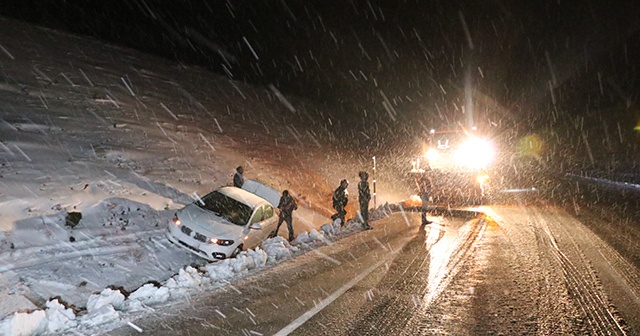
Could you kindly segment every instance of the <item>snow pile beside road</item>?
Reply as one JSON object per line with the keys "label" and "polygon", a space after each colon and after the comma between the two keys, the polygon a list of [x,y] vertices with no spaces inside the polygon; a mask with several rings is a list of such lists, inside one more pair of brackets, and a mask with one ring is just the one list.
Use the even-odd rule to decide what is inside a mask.
{"label": "snow pile beside road", "polygon": [[46,304],[47,309],[45,310],[47,322],[47,331],[54,334],[62,331],[66,329],[74,328],[77,326],[76,315],[72,308],[68,308],[64,305],[57,299],[50,300]]}
{"label": "snow pile beside road", "polygon": [[[162,283],[157,282],[144,284],[131,293],[127,293],[120,289],[106,288],[99,293],[90,295],[86,303],[86,310],[78,314],[71,308],[67,307],[57,299],[48,300],[46,308],[13,313],[0,321],[0,334],[9,336],[26,335],[51,335],[71,330],[80,331],[89,331],[103,328],[107,325],[123,323],[128,314],[147,310],[152,306],[167,302],[171,299],[179,299],[192,294],[196,291],[209,289],[229,284],[231,280],[276,264],[321,245],[331,243],[330,236],[340,236],[362,230],[361,224],[356,221],[350,221],[342,228],[339,222],[323,225],[320,231],[314,229],[308,232],[301,232],[292,243],[280,236],[268,239],[255,249],[241,252],[237,257],[216,262],[200,267],[187,266],[180,269],[178,273]],[[393,209],[379,209],[373,212],[374,216],[381,217]]]}
{"label": "snow pile beside road", "polygon": [[117,289],[106,288],[97,294],[92,294],[86,302],[86,314],[77,316],[71,308],[67,308],[56,299],[47,302],[46,309],[15,313],[0,321],[0,334],[9,336],[26,335],[55,334],[70,330],[88,330],[122,320],[127,313],[143,311],[150,306],[166,302],[173,298],[181,298],[195,291],[227,284],[232,279],[280,262],[290,258],[302,251],[311,249],[314,242],[326,243],[328,240],[323,233],[313,230],[299,234],[293,245],[280,236],[266,240],[258,248],[240,253],[237,257],[208,264],[200,268],[188,266],[180,269],[178,273],[161,284],[147,283],[128,295]]}
{"label": "snow pile beside road", "polygon": [[47,322],[45,310],[37,310],[32,312],[26,312],[22,313],[18,312],[11,315],[0,322],[0,334],[10,336],[22,336],[39,334],[45,331],[47,327]]}

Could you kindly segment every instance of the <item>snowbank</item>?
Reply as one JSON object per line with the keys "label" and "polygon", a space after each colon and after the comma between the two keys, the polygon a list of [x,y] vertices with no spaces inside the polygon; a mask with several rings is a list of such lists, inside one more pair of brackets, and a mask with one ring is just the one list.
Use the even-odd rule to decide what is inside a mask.
{"label": "snowbank", "polygon": [[42,333],[47,329],[47,323],[46,312],[43,310],[35,310],[37,311],[23,313],[17,312],[4,319],[0,324],[0,334],[10,336],[21,336],[34,335]]}
{"label": "snowbank", "polygon": [[190,266],[180,269],[178,273],[161,284],[148,283],[127,295],[119,290],[107,288],[89,297],[86,304],[86,314],[78,317],[71,308],[67,308],[56,299],[46,303],[46,309],[27,312],[13,313],[0,321],[0,334],[10,336],[57,334],[71,329],[78,330],[95,328],[110,323],[121,321],[126,313],[143,311],[150,306],[166,302],[171,298],[179,298],[196,291],[226,284],[232,279],[291,258],[301,251],[311,249],[314,242],[325,243],[329,241],[323,232],[313,231],[300,233],[292,244],[282,237],[269,238],[258,248],[242,252],[235,258],[225,260],[208,264],[200,268]]}

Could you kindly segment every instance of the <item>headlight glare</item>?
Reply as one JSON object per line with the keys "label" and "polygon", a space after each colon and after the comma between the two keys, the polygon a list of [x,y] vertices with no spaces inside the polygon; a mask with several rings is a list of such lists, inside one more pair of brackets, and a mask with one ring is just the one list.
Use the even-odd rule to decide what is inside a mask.
{"label": "headlight glare", "polygon": [[432,162],[438,159],[439,155],[439,153],[436,149],[432,148],[429,148],[425,154],[425,158],[430,162]]}
{"label": "headlight glare", "polygon": [[493,162],[495,155],[495,150],[492,145],[488,140],[471,137],[459,147],[456,156],[456,163],[460,166],[477,169],[485,168]]}
{"label": "headlight glare", "polygon": [[214,238],[212,238],[209,240],[210,244],[215,244],[223,246],[229,246],[233,244],[234,242],[233,240],[229,240]]}
{"label": "headlight glare", "polygon": [[479,184],[483,184],[487,182],[489,178],[490,177],[486,174],[478,175],[476,179]]}

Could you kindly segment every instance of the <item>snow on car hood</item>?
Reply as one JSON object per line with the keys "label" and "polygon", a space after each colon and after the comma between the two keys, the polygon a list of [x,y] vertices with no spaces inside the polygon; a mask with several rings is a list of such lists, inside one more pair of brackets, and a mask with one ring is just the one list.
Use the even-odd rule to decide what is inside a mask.
{"label": "snow on car hood", "polygon": [[236,239],[243,234],[244,226],[236,225],[224,218],[219,216],[212,212],[202,209],[196,203],[192,203],[177,212],[179,218],[183,224],[194,230],[211,238]]}

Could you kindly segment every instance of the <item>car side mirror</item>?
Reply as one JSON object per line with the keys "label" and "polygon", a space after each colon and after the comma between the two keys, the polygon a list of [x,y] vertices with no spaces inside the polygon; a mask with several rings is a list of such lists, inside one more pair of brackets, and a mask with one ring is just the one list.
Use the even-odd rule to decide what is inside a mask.
{"label": "car side mirror", "polygon": [[261,230],[262,228],[261,224],[257,223],[254,223],[249,226],[249,229],[256,230]]}

